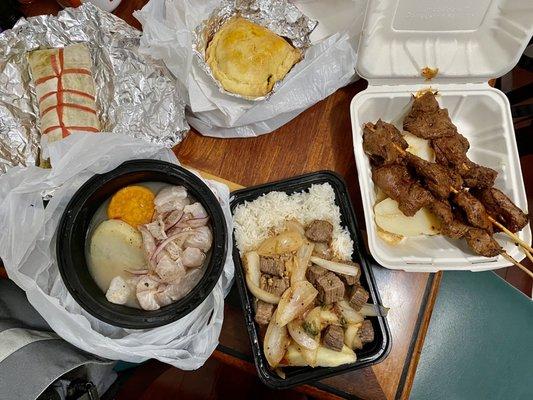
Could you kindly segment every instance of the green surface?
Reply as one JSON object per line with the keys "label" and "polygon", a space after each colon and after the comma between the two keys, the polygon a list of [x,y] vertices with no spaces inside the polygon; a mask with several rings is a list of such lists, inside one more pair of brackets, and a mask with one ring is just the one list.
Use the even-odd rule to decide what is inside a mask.
{"label": "green surface", "polygon": [[493,272],[445,272],[442,281],[416,374],[411,394],[411,400],[427,400],[498,399],[513,400],[518,399],[533,400],[533,302],[501,279]]}

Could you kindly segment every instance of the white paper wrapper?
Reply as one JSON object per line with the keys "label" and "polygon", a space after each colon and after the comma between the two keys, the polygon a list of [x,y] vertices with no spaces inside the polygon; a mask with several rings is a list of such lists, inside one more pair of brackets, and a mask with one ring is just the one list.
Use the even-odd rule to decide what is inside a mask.
{"label": "white paper wrapper", "polygon": [[304,110],[355,79],[356,51],[364,17],[366,0],[334,0],[325,2],[320,0],[306,0],[294,1],[300,10],[310,18],[318,20],[318,26],[311,36],[311,46],[307,49],[305,58],[293,68],[273,94],[266,101],[256,102],[230,96],[220,92],[218,87],[199,65],[192,55],[192,32],[220,3],[215,0],[151,0],[143,9],[134,14],[143,25],[143,35],[141,39],[141,50],[156,58],[162,59],[188,90],[190,110],[188,122],[203,134],[220,137],[244,137],[255,136],[270,132],[285,124]]}

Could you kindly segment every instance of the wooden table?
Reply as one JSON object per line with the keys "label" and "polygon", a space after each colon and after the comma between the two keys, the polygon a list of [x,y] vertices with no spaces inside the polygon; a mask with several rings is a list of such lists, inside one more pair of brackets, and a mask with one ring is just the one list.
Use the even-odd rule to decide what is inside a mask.
{"label": "wooden table", "polygon": [[[354,95],[366,87],[366,83],[361,80],[341,90],[307,110],[298,117],[273,133],[256,138],[244,139],[217,139],[204,137],[193,131],[188,136],[175,150],[181,162],[201,170],[245,186],[249,186],[293,176],[307,172],[329,169],[340,173],[346,180],[360,225],[365,226],[352,146],[349,104]],[[319,397],[325,398],[352,397],[370,399],[384,399],[407,398],[409,393],[440,281],[440,274],[415,274],[375,267],[374,271],[383,304],[391,308],[388,318],[392,340],[392,349],[388,357],[381,363],[372,367],[331,378],[297,389]],[[225,317],[219,348],[214,354],[219,360],[236,365],[247,371],[254,371],[248,339],[242,314],[231,298],[225,308]],[[53,0],[37,0],[23,11],[28,16],[49,13],[54,14],[60,9]],[[141,8],[145,0],[123,1],[115,13],[138,28],[138,23],[131,15],[133,10]]]}

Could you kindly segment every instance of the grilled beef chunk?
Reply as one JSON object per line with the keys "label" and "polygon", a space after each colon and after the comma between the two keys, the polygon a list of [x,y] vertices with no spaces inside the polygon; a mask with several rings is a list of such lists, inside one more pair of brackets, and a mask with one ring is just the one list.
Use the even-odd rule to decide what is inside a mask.
{"label": "grilled beef chunk", "polygon": [[363,130],[363,149],[374,165],[400,163],[405,153],[397,149],[397,146],[405,150],[409,146],[400,132],[394,125],[384,122],[380,119],[375,124],[369,123],[365,124]]}
{"label": "grilled beef chunk", "polygon": [[359,311],[363,305],[367,302],[369,297],[369,294],[360,284],[355,284],[352,289],[348,300],[350,305],[354,310]]}
{"label": "grilled beef chunk", "polygon": [[465,236],[465,238],[469,246],[478,254],[487,257],[494,257],[498,255],[502,252],[502,248],[490,234],[486,231],[481,229],[475,228],[470,228]]}
{"label": "grilled beef chunk", "polygon": [[416,136],[426,139],[430,139],[449,136],[453,136],[457,132],[457,128],[451,121],[447,109],[441,109],[433,93],[428,92],[417,98],[415,98],[410,113],[404,118],[403,128]]}
{"label": "grilled beef chunk", "polygon": [[364,343],[368,343],[373,341],[374,339],[374,332],[372,324],[370,320],[364,320],[361,327],[359,331],[359,336],[362,342]]}
{"label": "grilled beef chunk", "polygon": [[469,227],[454,217],[451,207],[447,201],[440,200],[436,200],[428,207],[431,211],[441,222],[441,233],[444,235],[453,239],[460,239],[466,234],[469,229]]}
{"label": "grilled beef chunk", "polygon": [[288,279],[284,278],[275,277],[267,274],[263,274],[260,279],[260,288],[268,292],[276,295],[281,296],[289,286]]}
{"label": "grilled beef chunk", "polygon": [[469,224],[477,228],[486,230],[490,233],[492,233],[492,225],[489,219],[488,220],[488,215],[483,204],[468,192],[464,191],[461,191],[454,195],[454,201],[460,208],[463,212]]}
{"label": "grilled beef chunk", "polygon": [[482,202],[489,215],[503,224],[508,229],[513,232],[518,232],[526,226],[528,222],[528,216],[520,209],[501,191],[495,188],[489,188],[487,189],[471,191],[472,194]]}
{"label": "grilled beef chunk", "polygon": [[412,216],[421,208],[429,204],[433,201],[433,197],[429,191],[425,189],[414,180],[405,166],[399,165],[386,165],[380,167],[374,168],[372,172],[372,179],[377,186],[382,189],[385,194],[395,200],[399,203],[399,209],[407,216]]}
{"label": "grilled beef chunk", "polygon": [[266,325],[269,323],[274,311],[275,305],[273,304],[267,303],[261,300],[258,300],[257,303],[255,315],[255,321],[260,325]]}
{"label": "grilled beef chunk", "polygon": [[466,172],[467,162],[469,161],[466,155],[469,148],[469,142],[465,137],[458,133],[452,136],[433,139],[431,143],[435,153],[436,161],[439,164],[453,168],[460,174]]}
{"label": "grilled beef chunk", "polygon": [[342,300],[344,296],[345,287],[342,281],[332,272],[327,272],[327,273],[317,278],[316,283],[316,287],[319,293],[317,297],[318,301],[322,303],[327,305]]}
{"label": "grilled beef chunk", "polygon": [[284,262],[280,257],[266,257],[260,256],[260,271],[267,274],[271,275],[282,276],[285,269]]}
{"label": "grilled beef chunk", "polygon": [[488,167],[482,166],[468,160],[466,164],[468,168],[463,172],[461,174],[462,177],[466,186],[470,188],[476,188],[480,189],[492,187],[494,184],[497,175],[496,171]]}
{"label": "grilled beef chunk", "polygon": [[344,332],[341,326],[335,325],[328,325],[324,331],[323,337],[322,339],[324,347],[331,349],[335,351],[341,351],[343,347],[344,343]]}
{"label": "grilled beef chunk", "polygon": [[324,275],[328,272],[326,269],[321,267],[314,264],[310,265],[312,266],[309,266],[306,272],[306,277],[309,282],[316,287],[317,279],[320,277]]}
{"label": "grilled beef chunk", "polygon": [[330,222],[323,220],[313,220],[305,230],[305,235],[310,241],[315,242],[329,243],[331,241],[333,230],[333,226]]}
{"label": "grilled beef chunk", "polygon": [[423,178],[426,185],[433,195],[444,199],[448,198],[453,188],[460,188],[462,185],[462,179],[456,174],[451,173],[451,170],[445,166],[427,161],[415,155],[409,153],[406,158],[409,165],[415,169],[415,173]]}
{"label": "grilled beef chunk", "polygon": [[359,277],[357,276],[348,275],[342,274],[338,274],[339,277],[344,281],[346,285],[351,286],[356,284],[359,283]]}

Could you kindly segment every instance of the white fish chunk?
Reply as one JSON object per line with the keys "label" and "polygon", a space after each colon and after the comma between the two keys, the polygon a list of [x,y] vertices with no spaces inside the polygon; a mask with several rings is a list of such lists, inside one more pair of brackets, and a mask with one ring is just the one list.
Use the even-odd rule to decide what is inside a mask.
{"label": "white fish chunk", "polygon": [[165,225],[161,215],[159,215],[156,220],[155,220],[150,223],[144,225],[146,228],[155,239],[159,240],[163,240],[167,238],[167,236],[165,232]]}
{"label": "white fish chunk", "polygon": [[164,290],[165,295],[169,297],[172,301],[176,301],[180,299],[190,292],[198,283],[203,275],[204,271],[203,269],[190,269],[183,278],[178,281],[170,282],[167,284]]}
{"label": "white fish chunk", "polygon": [[160,308],[160,306],[155,297],[160,283],[159,281],[148,275],[141,278],[138,282],[136,288],[136,296],[139,303],[142,309],[147,310],[156,310]]}
{"label": "white fish chunk", "polygon": [[207,211],[205,209],[199,202],[195,202],[195,203],[188,205],[183,208],[183,212],[192,214],[192,217],[196,219],[199,218],[204,218],[208,217]]}
{"label": "white fish chunk", "polygon": [[165,249],[166,251],[169,255],[172,260],[177,260],[177,259],[182,257],[182,250],[178,244],[174,241],[171,242],[166,245]]}
{"label": "white fish chunk", "polygon": [[167,253],[158,261],[155,271],[160,278],[164,282],[168,282],[177,280],[181,278],[185,275],[185,269],[180,259],[175,261],[170,258]]}
{"label": "white fish chunk", "polygon": [[187,247],[183,252],[182,259],[183,265],[188,268],[194,268],[199,267],[205,262],[206,256],[199,248],[191,247]]}
{"label": "white fish chunk", "polygon": [[109,302],[116,304],[121,304],[121,305],[126,303],[131,293],[131,288],[129,284],[120,276],[115,276],[111,281],[108,289],[106,293],[106,297]]}
{"label": "white fish chunk", "polygon": [[181,210],[190,203],[190,201],[187,196],[187,190],[182,186],[169,186],[162,189],[157,195],[154,200],[154,202],[157,212],[160,213],[168,212],[176,210]]}
{"label": "white fish chunk", "polygon": [[206,226],[202,226],[193,230],[187,238],[184,243],[184,247],[192,247],[197,248],[205,252],[209,250],[212,244],[212,234],[210,228]]}

